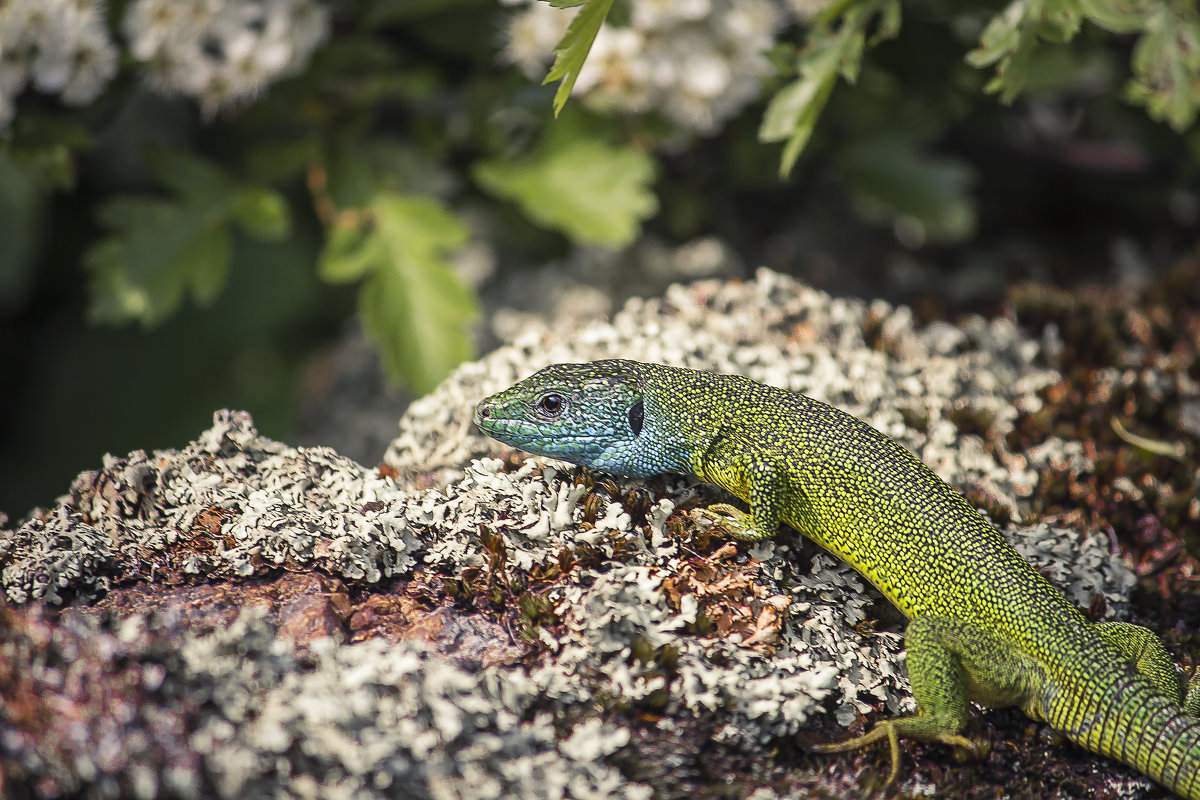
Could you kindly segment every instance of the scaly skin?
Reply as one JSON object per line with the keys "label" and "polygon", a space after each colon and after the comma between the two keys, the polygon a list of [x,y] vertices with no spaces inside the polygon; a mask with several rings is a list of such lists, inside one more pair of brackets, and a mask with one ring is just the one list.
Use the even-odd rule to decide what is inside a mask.
{"label": "scaly skin", "polygon": [[909,669],[918,715],[884,721],[862,738],[817,748],[823,753],[850,750],[887,740],[892,749],[892,779],[898,766],[900,736],[974,748],[964,735],[970,699],[992,707],[1015,705],[1087,749],[1124,762],[1183,797],[1200,800],[1200,680],[1194,682],[1185,702],[1176,669],[1158,638],[1148,629],[1122,623],[1092,624],[1022,558],[968,502],[903,447],[856,418],[806,396],[759,384],[744,378],[627,361],[553,365],[479,404],[474,421],[487,435],[527,451],[635,478],[667,472],[687,473],[718,485],[749,504],[749,514],[721,503],[706,512],[737,539],[770,537],[784,521],[857,569],[911,619],[906,635]]}

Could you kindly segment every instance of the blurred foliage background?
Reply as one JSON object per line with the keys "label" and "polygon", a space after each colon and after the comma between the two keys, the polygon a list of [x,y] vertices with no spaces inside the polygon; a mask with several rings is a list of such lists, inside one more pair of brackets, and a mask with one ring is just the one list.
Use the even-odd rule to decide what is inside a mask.
{"label": "blurred foliage background", "polygon": [[876,0],[328,0],[0,0],[0,509],[15,517],[50,501],[106,451],[179,446],[203,428],[216,407],[248,408],[268,436],[293,437],[303,398],[319,390],[332,345],[360,323],[393,384],[419,396],[481,345],[481,298],[503,277],[596,248],[621,253],[647,239],[678,244],[715,236],[749,265],[765,264],[831,290],[910,301],[925,318],[972,309],[996,310],[1010,280],[1029,278],[1060,284],[1119,279],[1167,265],[1196,246],[1200,154],[1200,13],[1192,0],[1014,0],[1010,3]]}

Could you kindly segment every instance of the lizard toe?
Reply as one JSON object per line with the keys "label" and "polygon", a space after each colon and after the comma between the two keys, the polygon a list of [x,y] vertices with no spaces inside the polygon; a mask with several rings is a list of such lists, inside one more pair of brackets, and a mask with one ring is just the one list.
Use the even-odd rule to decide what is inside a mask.
{"label": "lizard toe", "polygon": [[867,734],[840,742],[824,743],[812,746],[811,751],[822,754],[834,754],[860,750],[871,746],[882,740],[888,740],[891,759],[891,767],[884,785],[891,785],[897,778],[899,771],[900,756],[899,735],[896,729],[896,725],[891,720],[880,723]]}

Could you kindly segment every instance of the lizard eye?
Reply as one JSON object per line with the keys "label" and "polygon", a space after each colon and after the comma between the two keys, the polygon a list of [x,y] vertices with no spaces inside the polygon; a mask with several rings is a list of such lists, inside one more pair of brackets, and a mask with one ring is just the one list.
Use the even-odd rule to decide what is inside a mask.
{"label": "lizard eye", "polygon": [[541,397],[537,403],[537,408],[548,415],[558,415],[566,406],[566,400],[560,395],[555,393],[551,393]]}

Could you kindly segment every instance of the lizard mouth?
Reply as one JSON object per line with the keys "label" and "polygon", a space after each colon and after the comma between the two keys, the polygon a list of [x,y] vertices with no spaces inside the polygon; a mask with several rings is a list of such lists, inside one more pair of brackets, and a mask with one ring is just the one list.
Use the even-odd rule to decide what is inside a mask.
{"label": "lizard mouth", "polygon": [[[474,422],[477,427],[486,434],[504,440],[503,436],[518,437],[535,437],[542,438],[545,434],[536,423],[521,419],[495,415],[493,405],[485,402],[480,404],[476,409],[474,415]],[[507,442],[511,444],[520,444],[520,442]]]}
{"label": "lizard mouth", "polygon": [[569,434],[551,430],[537,422],[509,417],[496,416],[494,407],[481,403],[474,413],[474,423],[484,433],[490,437],[533,453],[554,457],[561,455],[568,455],[574,451],[573,445],[589,443],[603,439],[603,436],[574,433]]}
{"label": "lizard mouth", "polygon": [[518,442],[510,442],[519,446],[533,445],[539,442],[589,442],[599,440],[604,437],[594,435],[564,434],[550,433],[537,424],[521,420],[514,420],[510,419],[502,420],[476,417],[475,424],[487,435],[500,438],[496,435],[506,436],[527,437]]}

